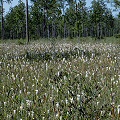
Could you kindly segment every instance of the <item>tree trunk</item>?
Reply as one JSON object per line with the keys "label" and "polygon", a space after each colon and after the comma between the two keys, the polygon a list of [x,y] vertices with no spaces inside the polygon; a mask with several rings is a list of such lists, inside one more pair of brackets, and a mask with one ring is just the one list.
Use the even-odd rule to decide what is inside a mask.
{"label": "tree trunk", "polygon": [[29,41],[29,31],[28,18],[28,0],[26,0],[26,39],[28,43]]}
{"label": "tree trunk", "polygon": [[1,16],[2,14],[1,18],[2,16],[1,25],[1,39],[4,40],[4,22],[3,11],[4,13],[3,8],[3,0],[1,0],[1,8],[2,6],[1,11]]}
{"label": "tree trunk", "polygon": [[66,26],[65,17],[64,20],[64,40],[66,37]]}

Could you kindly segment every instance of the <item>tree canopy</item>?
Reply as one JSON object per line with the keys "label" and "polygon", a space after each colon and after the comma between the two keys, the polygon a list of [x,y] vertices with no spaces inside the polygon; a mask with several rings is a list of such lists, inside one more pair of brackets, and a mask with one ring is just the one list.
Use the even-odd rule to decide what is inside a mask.
{"label": "tree canopy", "polygon": [[[100,39],[103,37],[109,36],[113,36],[114,34],[118,34],[120,31],[120,29],[116,28],[119,21],[118,17],[113,16],[111,9],[108,8],[106,2],[102,0],[93,0],[91,4],[91,7],[87,7],[86,4],[86,0],[43,0],[45,1],[37,0],[31,0],[31,5],[28,6],[28,10],[29,12],[28,17],[29,29],[29,33],[30,39],[47,38],[53,37],[55,38],[59,37],[63,38],[70,37],[70,38],[77,37],[84,37],[91,36]],[[9,10],[9,11],[4,17],[4,33],[5,39],[10,39],[25,38],[26,36],[26,30],[27,28],[25,27],[26,23],[25,17],[26,13],[26,5],[21,1],[19,1],[17,5]],[[120,2],[118,0],[114,0],[115,5],[119,6]],[[6,1],[10,3],[10,0]]]}

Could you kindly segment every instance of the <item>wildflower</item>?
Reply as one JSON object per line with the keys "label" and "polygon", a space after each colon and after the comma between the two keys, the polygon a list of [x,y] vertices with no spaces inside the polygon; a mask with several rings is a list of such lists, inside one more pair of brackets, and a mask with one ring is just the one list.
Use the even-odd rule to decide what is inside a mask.
{"label": "wildflower", "polygon": [[6,106],[7,102],[4,102],[4,106]]}
{"label": "wildflower", "polygon": [[99,105],[99,102],[97,102],[97,105]]}
{"label": "wildflower", "polygon": [[62,116],[60,116],[60,120],[62,120]]}
{"label": "wildflower", "polygon": [[21,104],[20,109],[22,112],[23,108],[23,105]]}
{"label": "wildflower", "polygon": [[65,58],[63,58],[63,63],[65,60]]}
{"label": "wildflower", "polygon": [[32,101],[28,100],[26,100],[27,107],[30,107],[32,103]]}
{"label": "wildflower", "polygon": [[16,114],[16,110],[13,110],[14,116]]}
{"label": "wildflower", "polygon": [[59,112],[56,113],[56,118],[60,117],[59,116]]}
{"label": "wildflower", "polygon": [[32,110],[31,113],[32,119],[34,115],[34,112]]}
{"label": "wildflower", "polygon": [[30,95],[30,92],[28,90],[27,95]]}
{"label": "wildflower", "polygon": [[59,106],[59,102],[57,102],[56,105],[57,109]]}
{"label": "wildflower", "polygon": [[22,90],[20,90],[19,92],[21,95],[22,91]]}
{"label": "wildflower", "polygon": [[73,101],[73,96],[71,99],[70,97],[70,102],[73,103],[74,99]]}
{"label": "wildflower", "polygon": [[48,115],[50,112],[50,110],[47,110]]}
{"label": "wildflower", "polygon": [[110,104],[112,105],[111,114],[112,118],[116,117],[115,116],[115,105],[114,107],[115,103],[113,102]]}
{"label": "wildflower", "polygon": [[77,101],[80,101],[80,95],[78,93],[77,97]]}
{"label": "wildflower", "polygon": [[15,77],[13,73],[12,74],[12,79],[15,80]]}
{"label": "wildflower", "polygon": [[3,85],[3,90],[4,92],[4,88],[5,88]]}
{"label": "wildflower", "polygon": [[101,113],[102,116],[104,116],[105,112],[105,110],[102,110]]}
{"label": "wildflower", "polygon": [[118,117],[120,117],[120,105],[118,105],[117,108],[118,113]]}
{"label": "wildflower", "polygon": [[65,81],[67,78],[66,76],[63,77]]}
{"label": "wildflower", "polygon": [[7,114],[7,118],[10,119],[11,117],[11,115],[9,114]]}
{"label": "wildflower", "polygon": [[88,77],[88,72],[86,70],[86,74],[85,77]]}
{"label": "wildflower", "polygon": [[65,98],[65,103],[68,104],[68,100],[66,99]]}
{"label": "wildflower", "polygon": [[35,90],[37,96],[38,93],[38,90]]}
{"label": "wildflower", "polygon": [[46,62],[45,66],[47,72],[48,69],[48,64]]}

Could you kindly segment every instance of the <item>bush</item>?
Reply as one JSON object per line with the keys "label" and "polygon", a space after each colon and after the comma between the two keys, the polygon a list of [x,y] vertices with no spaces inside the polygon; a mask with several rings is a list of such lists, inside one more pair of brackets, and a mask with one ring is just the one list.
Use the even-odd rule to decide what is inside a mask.
{"label": "bush", "polygon": [[120,38],[120,32],[119,34],[115,34],[114,37],[116,38]]}
{"label": "bush", "polygon": [[17,42],[18,45],[25,45],[25,41],[23,39],[19,39]]}

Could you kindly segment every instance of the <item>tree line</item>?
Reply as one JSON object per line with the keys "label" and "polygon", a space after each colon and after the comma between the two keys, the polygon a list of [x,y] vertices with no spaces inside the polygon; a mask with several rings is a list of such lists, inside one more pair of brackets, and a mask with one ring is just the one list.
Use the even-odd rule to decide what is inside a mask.
{"label": "tree line", "polygon": [[[4,10],[3,9],[3,0],[1,0],[1,10],[1,27],[0,31],[2,40],[3,39],[18,39],[22,38],[23,39],[27,38],[29,41],[29,37],[30,39],[49,38],[65,38],[70,37],[68,38],[81,37],[87,37],[89,36],[94,37],[98,39],[102,39],[104,37],[109,37],[120,33],[120,12],[119,12],[117,17],[114,17],[110,8],[107,7],[107,3],[103,0],[93,0],[91,4],[91,7],[86,7],[86,0],[35,0],[31,0],[31,5],[27,6],[28,4],[28,0],[26,0],[26,4],[25,4],[20,0],[19,0],[18,5],[9,9],[9,11],[4,17],[3,14]],[[120,1],[114,0],[114,4],[117,8],[118,10],[120,5]],[[8,4],[11,0],[7,0]]]}

